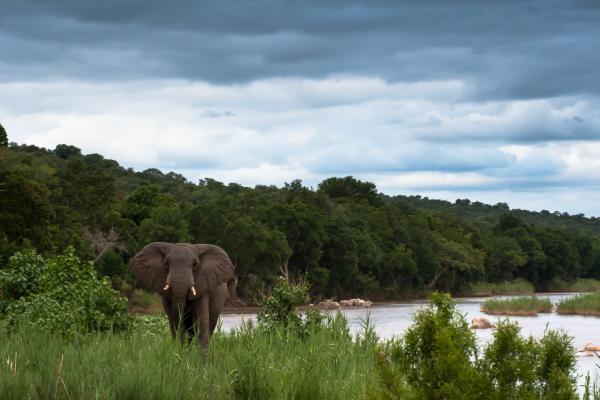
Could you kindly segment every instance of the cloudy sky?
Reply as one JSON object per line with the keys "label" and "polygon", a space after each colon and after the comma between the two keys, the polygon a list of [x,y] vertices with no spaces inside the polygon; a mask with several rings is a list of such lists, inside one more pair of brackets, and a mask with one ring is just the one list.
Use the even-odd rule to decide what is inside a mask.
{"label": "cloudy sky", "polygon": [[600,215],[600,2],[595,0],[485,1],[290,1],[177,1],[151,0],[55,1],[3,0],[0,15],[0,119],[12,141],[53,148],[60,143],[76,145],[86,153],[96,152],[139,170],[151,167],[180,172],[193,181],[205,177],[248,185],[285,183],[297,178],[312,186],[327,177],[351,175],[374,182],[386,194],[420,194],[443,199],[469,198],[490,203],[508,202],[511,207]]}

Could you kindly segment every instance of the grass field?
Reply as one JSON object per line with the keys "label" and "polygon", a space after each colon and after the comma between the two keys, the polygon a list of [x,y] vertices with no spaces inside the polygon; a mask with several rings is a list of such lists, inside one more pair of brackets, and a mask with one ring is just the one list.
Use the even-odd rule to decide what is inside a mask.
{"label": "grass field", "polygon": [[561,300],[557,305],[557,313],[562,314],[574,314],[581,315],[600,316],[600,292],[593,293],[575,296],[570,298]]}
{"label": "grass field", "polygon": [[517,279],[512,281],[500,283],[481,282],[477,282],[473,284],[465,291],[464,295],[471,296],[482,296],[505,295],[521,295],[534,293],[534,286],[529,282],[522,279]]}
{"label": "grass field", "polygon": [[218,333],[214,335],[206,360],[196,344],[185,346],[174,342],[166,332],[166,325],[159,315],[160,320],[148,319],[130,334],[93,334],[67,339],[24,331],[12,334],[0,341],[0,399],[273,399],[362,399],[373,372],[373,352],[365,348],[374,345],[375,338],[368,335],[360,340],[349,336],[345,319],[338,316],[325,328],[303,338],[286,331],[268,334],[258,329],[242,328],[230,333]]}
{"label": "grass field", "polygon": [[481,306],[481,311],[487,314],[496,315],[529,316],[535,316],[539,313],[548,313],[552,311],[552,304],[549,299],[544,299],[534,296],[528,296],[524,297],[508,298],[506,299],[494,298],[486,300]]}

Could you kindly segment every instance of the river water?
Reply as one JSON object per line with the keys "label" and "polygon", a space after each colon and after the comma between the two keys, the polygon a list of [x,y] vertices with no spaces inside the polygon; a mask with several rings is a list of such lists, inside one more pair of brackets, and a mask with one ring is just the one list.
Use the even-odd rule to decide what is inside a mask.
{"label": "river water", "polygon": [[[380,338],[389,338],[402,334],[412,323],[412,315],[419,309],[428,305],[428,301],[412,301],[412,302],[377,305],[369,309],[342,309],[341,311],[347,318],[351,332],[356,333],[361,330],[367,315]],[[573,345],[578,349],[590,342],[600,346],[600,317],[566,316],[552,313],[548,314],[540,314],[536,317],[510,317],[510,319],[518,322],[523,335],[531,335],[537,338],[542,337],[546,329],[561,329],[567,332],[573,339]],[[487,298],[463,298],[455,299],[459,311],[470,321],[475,317],[484,316],[494,323],[501,317],[484,315],[480,310],[480,305]],[[586,357],[577,355],[577,366],[580,384],[583,382],[583,377],[589,372],[592,378],[600,379],[600,357]],[[256,314],[221,314],[222,329],[228,330],[238,326],[245,320],[254,319]],[[484,344],[492,339],[493,330],[475,330],[479,343]],[[572,296],[574,294],[538,294],[539,297],[549,298],[553,303],[557,303],[561,298]]]}

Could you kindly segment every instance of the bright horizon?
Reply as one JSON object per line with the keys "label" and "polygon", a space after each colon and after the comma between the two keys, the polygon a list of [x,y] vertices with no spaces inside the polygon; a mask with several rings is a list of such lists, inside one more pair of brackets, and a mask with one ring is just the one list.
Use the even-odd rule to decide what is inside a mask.
{"label": "bright horizon", "polygon": [[104,2],[91,5],[66,0],[53,4],[23,1],[6,4],[0,19],[0,109],[0,123],[6,128],[10,141],[52,148],[61,143],[77,146],[85,153],[99,153],[137,171],[152,168],[180,173],[194,183],[207,176],[227,183],[280,185],[298,178],[311,187],[329,176],[350,176],[374,182],[381,193],[415,195],[452,201],[460,197],[491,204],[505,202],[514,208],[600,215],[600,38],[600,6],[582,2],[505,2],[402,5],[384,1],[332,3],[232,2]]}

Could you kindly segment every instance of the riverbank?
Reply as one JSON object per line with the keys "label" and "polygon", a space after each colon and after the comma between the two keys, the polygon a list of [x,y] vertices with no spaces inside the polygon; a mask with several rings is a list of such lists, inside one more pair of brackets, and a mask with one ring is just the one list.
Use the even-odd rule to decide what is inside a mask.
{"label": "riverbank", "polygon": [[[551,291],[537,292],[532,291],[533,286],[525,281],[519,280],[495,284],[484,282],[480,283],[458,295],[452,297],[456,299],[481,298],[496,296],[506,296],[529,295],[542,296],[566,293],[586,293],[594,290],[583,290],[600,286],[600,281],[596,280],[584,279],[567,284],[563,281],[560,285],[555,285]],[[130,311],[137,315],[143,315],[163,312],[160,296],[136,288],[129,302]],[[431,290],[421,292],[411,292],[393,299],[373,300],[373,307],[402,303],[422,302],[427,300],[431,294]],[[253,304],[248,305],[239,300],[235,302],[226,304],[222,313],[237,314],[252,314],[258,311],[259,307]],[[566,290],[554,290],[560,288]],[[303,309],[308,307],[300,307]]]}

